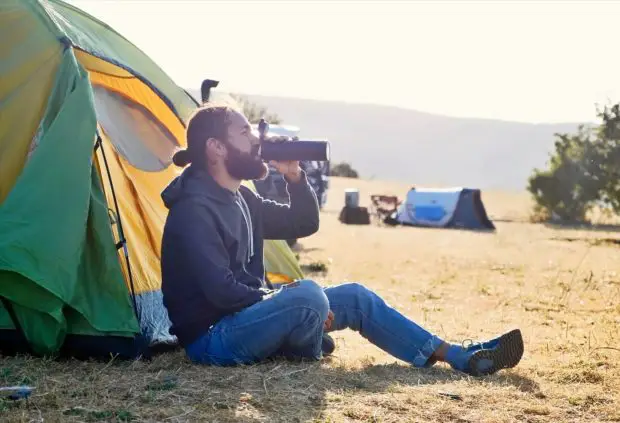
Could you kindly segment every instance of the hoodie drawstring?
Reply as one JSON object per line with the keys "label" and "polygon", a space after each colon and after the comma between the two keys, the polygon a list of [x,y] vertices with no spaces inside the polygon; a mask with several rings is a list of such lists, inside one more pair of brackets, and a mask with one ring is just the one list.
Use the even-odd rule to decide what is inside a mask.
{"label": "hoodie drawstring", "polygon": [[248,233],[249,247],[247,257],[247,262],[249,263],[254,254],[253,228],[251,219],[249,209],[245,200],[242,195],[238,194],[237,197],[238,201],[236,202],[240,209],[245,220],[246,226]]}

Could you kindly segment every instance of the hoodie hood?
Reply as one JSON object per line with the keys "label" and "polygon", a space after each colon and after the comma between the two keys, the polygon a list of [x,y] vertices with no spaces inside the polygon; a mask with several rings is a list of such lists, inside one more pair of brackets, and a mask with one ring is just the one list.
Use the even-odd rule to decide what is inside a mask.
{"label": "hoodie hood", "polygon": [[235,194],[220,186],[211,176],[208,172],[190,167],[186,168],[180,175],[173,179],[167,187],[162,191],[161,196],[165,206],[169,209],[182,200],[191,200],[201,202],[216,202],[224,204],[229,204],[235,201]]}

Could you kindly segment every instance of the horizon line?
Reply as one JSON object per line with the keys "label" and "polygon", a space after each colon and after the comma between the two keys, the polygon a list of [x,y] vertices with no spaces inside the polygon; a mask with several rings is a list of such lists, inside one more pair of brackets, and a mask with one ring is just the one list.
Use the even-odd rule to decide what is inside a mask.
{"label": "horizon line", "polygon": [[[409,107],[385,103],[374,103],[349,100],[342,100],[308,97],[290,96],[279,94],[267,94],[255,92],[244,92],[232,90],[224,90],[213,88],[212,92],[232,95],[230,94],[250,96],[266,97],[289,100],[295,100],[341,104],[379,107],[396,109],[415,112],[432,116],[459,119],[511,123],[535,125],[597,125],[597,123],[590,121],[528,121],[524,120],[486,117],[476,116],[464,116],[452,115],[436,112],[422,110]],[[199,88],[185,88],[189,93],[198,93],[197,101],[201,103]]]}

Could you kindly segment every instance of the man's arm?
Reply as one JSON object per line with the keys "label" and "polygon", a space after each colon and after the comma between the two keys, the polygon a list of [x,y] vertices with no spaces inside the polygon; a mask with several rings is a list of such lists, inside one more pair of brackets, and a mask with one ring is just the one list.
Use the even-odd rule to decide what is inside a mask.
{"label": "man's arm", "polygon": [[317,199],[314,191],[307,180],[305,172],[299,168],[299,172],[284,175],[287,185],[290,201],[289,205],[282,204],[257,196],[261,202],[264,237],[266,239],[293,239],[307,237],[317,232],[319,228],[319,208]]}
{"label": "man's arm", "polygon": [[236,281],[229,267],[229,259],[227,251],[219,234],[212,215],[195,204],[185,210],[178,218],[185,222],[185,229],[175,234],[178,241],[178,247],[177,257],[181,257],[184,269],[184,277],[199,284],[207,302],[215,308],[235,312],[240,310],[261,300],[264,292]]}

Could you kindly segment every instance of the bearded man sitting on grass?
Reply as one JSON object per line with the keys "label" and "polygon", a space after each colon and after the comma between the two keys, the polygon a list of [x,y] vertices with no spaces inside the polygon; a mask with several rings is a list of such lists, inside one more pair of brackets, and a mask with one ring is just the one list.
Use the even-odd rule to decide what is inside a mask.
{"label": "bearded man sitting on grass", "polygon": [[275,357],[319,359],[332,348],[324,342],[326,333],[348,328],[358,332],[369,341],[391,355],[416,367],[428,367],[439,361],[445,361],[456,370],[479,377],[518,365],[523,353],[522,333],[516,329],[488,341],[466,347],[449,343],[404,316],[371,290],[358,283],[350,283],[324,288],[310,280],[297,281],[277,289],[268,289],[264,279],[263,239],[297,239],[314,234],[319,229],[319,209],[316,196],[298,162],[272,162],[286,180],[291,204],[280,204],[263,198],[241,184],[242,180],[258,180],[267,176],[268,169],[260,156],[260,143],[244,114],[225,106],[208,105],[198,109],[189,122],[187,129],[187,149],[178,151],[173,158],[176,165],[187,168],[162,191],[162,199],[169,210],[162,239],[162,288],[165,305],[172,323],[171,333],[176,335],[192,362],[220,366],[255,363]]}

